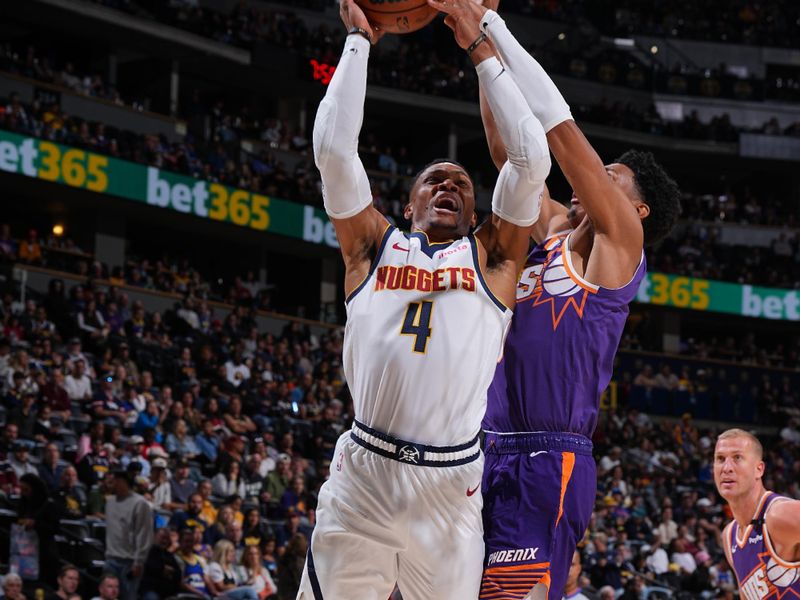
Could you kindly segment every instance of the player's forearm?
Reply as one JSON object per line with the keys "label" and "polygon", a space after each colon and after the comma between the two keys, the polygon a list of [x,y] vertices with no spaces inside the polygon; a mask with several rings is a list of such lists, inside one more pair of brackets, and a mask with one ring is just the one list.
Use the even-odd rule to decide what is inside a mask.
{"label": "player's forearm", "polygon": [[502,18],[494,11],[489,10],[484,14],[480,28],[487,34],[505,66],[512,74],[528,104],[547,132],[560,123],[572,119],[570,108],[552,80],[537,61],[525,49],[510,32]]}
{"label": "player's forearm", "polygon": [[340,219],[348,218],[360,212],[372,202],[372,198],[368,178],[358,155],[358,138],[363,120],[367,78],[367,66],[370,48],[369,42],[359,34],[348,35],[342,56],[323,100],[318,109],[314,125],[313,140],[315,162],[320,171],[323,184],[323,199],[326,210],[330,216]]}
{"label": "player's forearm", "polygon": [[531,111],[514,80],[496,58],[492,57],[480,63],[476,68],[480,82],[493,115],[497,131],[502,140],[507,158],[495,187],[492,204],[493,213],[516,226],[525,227],[532,225],[538,218],[541,201],[541,194],[550,166],[549,152],[543,128]]}
{"label": "player's forearm", "polygon": [[499,171],[507,159],[504,145],[500,137],[489,105],[482,87],[481,86],[479,98],[480,111],[488,146],[492,160]]}

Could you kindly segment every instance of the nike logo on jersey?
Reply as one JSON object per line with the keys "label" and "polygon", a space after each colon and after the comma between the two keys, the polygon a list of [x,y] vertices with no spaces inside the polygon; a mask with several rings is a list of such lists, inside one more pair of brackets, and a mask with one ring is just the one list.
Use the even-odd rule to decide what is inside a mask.
{"label": "nike logo on jersey", "polygon": [[399,251],[405,252],[409,252],[409,248],[404,248],[399,245],[397,242],[393,244],[392,248]]}
{"label": "nike logo on jersey", "polygon": [[532,458],[533,458],[541,454],[547,453],[545,452],[547,451],[536,451],[538,452],[533,452],[528,455]]}
{"label": "nike logo on jersey", "polygon": [[474,488],[470,490],[469,487],[466,492],[467,497],[469,497],[473,496],[480,486],[480,484]]}

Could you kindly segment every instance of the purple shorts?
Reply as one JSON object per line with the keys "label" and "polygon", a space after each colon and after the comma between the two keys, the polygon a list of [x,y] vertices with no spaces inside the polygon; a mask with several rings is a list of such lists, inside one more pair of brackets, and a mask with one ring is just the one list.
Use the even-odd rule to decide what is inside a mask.
{"label": "purple shorts", "polygon": [[486,551],[480,598],[488,600],[523,599],[538,582],[549,586],[548,600],[561,600],[576,544],[582,539],[590,520],[596,496],[596,468],[590,439],[578,434],[541,432],[521,434],[485,434],[485,465],[482,486],[484,501],[483,514]]}

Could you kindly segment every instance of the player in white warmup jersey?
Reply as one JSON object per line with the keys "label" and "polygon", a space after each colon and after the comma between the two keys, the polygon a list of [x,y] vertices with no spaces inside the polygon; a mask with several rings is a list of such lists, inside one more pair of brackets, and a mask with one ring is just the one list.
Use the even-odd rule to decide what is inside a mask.
{"label": "player in white warmup jersey", "polygon": [[320,489],[317,518],[298,597],[305,600],[387,600],[396,582],[405,600],[465,600],[478,597],[483,559],[480,483],[483,463],[477,435],[486,404],[486,391],[499,358],[514,299],[517,275],[525,256],[551,162],[542,128],[478,29],[474,19],[448,18],[460,46],[469,52],[496,116],[510,158],[499,175],[493,198],[493,215],[476,230],[473,182],[463,168],[453,161],[437,161],[424,168],[414,183],[405,215],[412,221],[412,233],[404,233],[391,226],[372,205],[369,181],[357,154],[357,140],[362,120],[370,42],[379,38],[353,0],[341,0],[340,13],[349,33],[341,60],[317,115],[314,130],[315,159],[322,175],[325,207],[335,226],[346,267],[345,286],[348,319],[344,347],[344,369],[356,407],[354,427],[337,441],[330,479]]}

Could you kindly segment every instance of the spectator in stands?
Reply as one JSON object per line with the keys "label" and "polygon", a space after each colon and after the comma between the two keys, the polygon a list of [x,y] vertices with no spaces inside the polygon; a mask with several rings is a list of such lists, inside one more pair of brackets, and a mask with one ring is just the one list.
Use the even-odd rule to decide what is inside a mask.
{"label": "spectator in stands", "polygon": [[280,500],[281,513],[286,514],[291,511],[297,512],[301,515],[306,515],[311,507],[310,497],[305,488],[305,479],[301,476],[297,476],[292,479],[290,487],[285,490]]}
{"label": "spectator in stands", "polygon": [[202,508],[200,515],[210,526],[216,522],[218,512],[211,500],[213,489],[211,481],[208,479],[203,479],[198,484],[196,490],[202,500]]}
{"label": "spectator in stands", "polygon": [[51,585],[55,585],[59,564],[59,555],[57,545],[48,541],[53,540],[58,531],[58,515],[55,505],[49,496],[47,488],[43,481],[35,474],[27,473],[19,478],[20,486],[20,494],[19,505],[17,509],[18,522],[29,530],[35,530],[40,541],[39,550],[39,577],[41,581]]}
{"label": "spectator in stands", "polygon": [[206,536],[209,543],[213,545],[220,539],[225,537],[227,525],[234,521],[234,511],[230,506],[222,505],[217,511],[217,515],[216,519],[212,524]]}
{"label": "spectator in stands", "polygon": [[181,592],[205,598],[211,595],[211,588],[206,561],[194,551],[194,532],[190,529],[184,529],[180,534],[180,544],[175,556],[180,567],[181,579]]}
{"label": "spectator in stands", "polygon": [[169,529],[161,528],[154,533],[154,544],[150,549],[146,558],[141,582],[139,586],[139,594],[143,600],[156,600],[177,595],[181,589],[181,568],[178,563],[173,552],[169,549],[171,543]]}
{"label": "spectator in stands", "polygon": [[7,459],[9,464],[13,470],[18,480],[21,480],[24,475],[38,475],[38,471],[35,465],[30,462],[29,451],[30,442],[23,440],[16,440],[12,448],[13,452]]}
{"label": "spectator in stands", "polygon": [[225,423],[229,430],[235,434],[246,435],[255,432],[257,428],[255,424],[247,415],[242,412],[242,403],[239,394],[233,394],[230,399],[229,405],[224,414]]}
{"label": "spectator in stands", "polygon": [[77,595],[77,591],[80,584],[80,573],[77,567],[71,564],[67,563],[60,568],[57,579],[58,589],[48,596],[46,600],[72,600]]}
{"label": "spectator in stands", "polygon": [[105,512],[106,516],[106,551],[105,568],[117,575],[121,584],[120,595],[123,600],[136,600],[139,583],[142,577],[145,560],[152,544],[153,526],[153,514],[149,503],[132,489],[132,475],[129,471],[119,469],[113,473],[113,495],[107,499]]}
{"label": "spectator in stands", "polygon": [[[63,372],[59,369],[53,369],[47,384],[41,389],[42,403],[50,408],[53,416],[59,417],[61,421],[67,423],[71,415],[71,400],[67,391],[65,379]],[[89,389],[92,384],[89,383]]]}
{"label": "spectator in stands", "polygon": [[59,489],[63,472],[66,466],[60,462],[60,451],[57,445],[51,442],[46,444],[44,451],[44,456],[38,468],[38,474],[47,486],[50,493],[53,494]]}
{"label": "spectator in stands", "polygon": [[215,496],[226,498],[234,494],[241,496],[245,495],[245,484],[242,476],[240,472],[241,467],[239,461],[229,461],[226,471],[217,473],[212,479],[212,489]]}
{"label": "spectator in stands", "polygon": [[252,586],[259,600],[265,600],[277,592],[277,588],[268,570],[262,565],[259,546],[247,546],[244,551],[241,560],[241,569],[245,577],[246,585]]}
{"label": "spectator in stands", "polygon": [[265,492],[269,493],[270,497],[274,502],[279,503],[284,493],[291,483],[291,457],[287,454],[281,453],[276,464],[276,468],[267,475]]}
{"label": "spectator in stands", "polygon": [[105,477],[111,466],[111,459],[106,448],[102,437],[96,436],[91,439],[90,451],[78,462],[77,470],[80,480],[87,488],[91,488]]}
{"label": "spectator in stands", "polygon": [[193,436],[189,433],[186,421],[182,419],[176,419],[173,424],[172,432],[168,434],[165,443],[165,448],[170,455],[176,456],[188,460],[194,460],[200,453],[199,449]]}
{"label": "spectator in stands", "polygon": [[16,248],[16,243],[11,236],[9,224],[5,224],[0,225],[0,261],[7,262],[15,261],[17,255]]}
{"label": "spectator in stands", "polygon": [[154,457],[151,461],[151,469],[149,487],[149,495],[154,508],[159,509],[166,509],[171,503],[171,487],[168,476],[166,459],[162,457]]}
{"label": "spectator in stands", "polygon": [[104,573],[101,578],[98,587],[98,596],[97,596],[91,600],[116,600],[120,598],[121,586],[121,582],[118,576],[112,573]]}
{"label": "spectator in stands", "polygon": [[236,550],[230,541],[223,539],[215,543],[212,559],[208,570],[211,589],[213,596],[228,598],[232,600],[259,600],[253,585],[244,585],[246,581],[241,570],[236,568]]}
{"label": "spectator in stands", "polygon": [[22,592],[23,586],[23,582],[20,576],[15,573],[8,573],[3,579],[3,583],[2,587],[3,591],[3,595],[0,600],[26,600],[25,596]]}
{"label": "spectator in stands", "polygon": [[54,498],[60,517],[66,519],[81,519],[86,515],[88,499],[85,488],[79,483],[77,471],[72,465],[68,465],[63,469],[60,480],[58,489],[55,491]]}
{"label": "spectator in stands", "polygon": [[95,300],[90,297],[84,308],[78,312],[77,321],[78,327],[87,342],[91,344],[92,348],[98,349],[106,340],[110,332],[110,330],[103,317],[102,313],[98,309]]}
{"label": "spectator in stands", "polygon": [[[203,421],[202,430],[195,438],[195,442],[200,453],[198,458],[206,462],[206,464],[217,464],[218,452],[220,443],[219,438],[215,430],[215,422],[206,414]],[[211,398],[208,403],[217,402],[215,398]]]}
{"label": "spectator in stands", "polygon": [[308,550],[308,540],[306,536],[302,534],[296,534],[291,537],[286,545],[285,550],[279,562],[279,585],[278,596],[279,600],[290,600],[294,599],[299,588],[305,561]]}
{"label": "spectator in stands", "polygon": [[171,491],[171,501],[167,508],[171,510],[185,510],[189,500],[189,496],[195,491],[196,483],[190,479],[190,466],[188,460],[182,458],[177,461],[175,471],[172,479],[170,483]]}
{"label": "spectator in stands", "polygon": [[92,383],[90,378],[86,372],[86,363],[84,359],[78,359],[72,362],[72,372],[66,376],[64,384],[65,389],[71,401],[82,402],[86,402],[92,399]]}
{"label": "spectator in stands", "polygon": [[41,246],[38,239],[38,234],[35,229],[31,229],[28,233],[28,237],[19,244],[19,259],[24,262],[32,264],[40,264],[43,258]]}
{"label": "spectator in stands", "polygon": [[242,359],[241,351],[237,349],[231,358],[225,363],[226,377],[227,381],[235,388],[245,385],[251,377],[251,373],[249,368]]}
{"label": "spectator in stands", "polygon": [[13,450],[13,448],[18,438],[19,429],[17,423],[9,422],[4,425],[2,434],[0,437],[0,460],[4,460]]}
{"label": "spectator in stands", "polygon": [[175,511],[169,521],[169,527],[179,531],[189,528],[195,531],[200,531],[203,535],[210,528],[210,524],[201,515],[203,507],[203,498],[199,493],[193,492],[189,498],[188,505],[185,511]]}
{"label": "spectator in stands", "polygon": [[269,497],[265,493],[265,481],[260,472],[262,457],[257,453],[252,453],[247,459],[245,466],[244,473],[242,477],[244,488],[243,499],[247,502],[251,502],[258,503],[262,501],[262,495],[265,502],[269,502]]}
{"label": "spectator in stands", "polygon": [[267,539],[273,537],[273,532],[267,523],[262,518],[259,508],[252,508],[247,511],[243,525],[243,538],[245,546],[250,546],[255,545],[260,547],[262,542]]}

